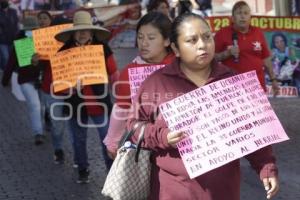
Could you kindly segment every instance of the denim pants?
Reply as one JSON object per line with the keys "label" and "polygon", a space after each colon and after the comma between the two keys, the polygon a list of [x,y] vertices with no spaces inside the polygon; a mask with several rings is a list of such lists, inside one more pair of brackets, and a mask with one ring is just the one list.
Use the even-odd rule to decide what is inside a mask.
{"label": "denim pants", "polygon": [[5,67],[8,61],[9,57],[9,45],[4,44],[0,44],[0,68],[1,70],[5,70]]}
{"label": "denim pants", "polygon": [[41,99],[43,106],[44,104],[44,109],[46,112],[47,110],[50,115],[51,128],[50,129],[52,140],[52,144],[54,149],[57,150],[64,149],[62,148],[63,142],[64,127],[65,121],[63,113],[63,108],[64,100],[62,99],[56,98],[51,95],[41,91]]}
{"label": "denim pants", "polygon": [[[88,125],[88,117],[84,117],[80,119],[80,123],[79,122],[76,117],[72,117],[68,122],[70,134],[74,152],[74,163],[78,164],[78,169],[80,170],[87,169],[89,165],[88,161],[87,146],[87,135],[88,127],[84,127]],[[97,116],[89,116],[92,120],[97,126],[97,130],[99,134],[100,139],[100,143],[102,146],[102,153],[105,163],[107,170],[109,170],[111,166],[113,161],[110,159],[107,153],[106,147],[103,143],[103,141],[107,133],[109,123],[108,116],[104,115],[101,115]],[[79,125],[81,123],[85,125],[83,126]]]}
{"label": "denim pants", "polygon": [[30,120],[32,131],[33,134],[35,135],[39,134],[43,134],[43,130],[41,110],[41,103],[39,95],[39,92],[35,87],[33,82],[30,82],[26,83],[20,84],[21,90],[26,100],[26,103],[28,108]]}

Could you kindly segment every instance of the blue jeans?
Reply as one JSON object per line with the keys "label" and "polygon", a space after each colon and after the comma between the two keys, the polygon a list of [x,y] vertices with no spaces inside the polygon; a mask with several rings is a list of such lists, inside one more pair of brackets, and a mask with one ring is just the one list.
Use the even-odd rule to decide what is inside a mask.
{"label": "blue jeans", "polygon": [[62,148],[63,142],[64,127],[65,121],[63,113],[63,105],[64,101],[65,100],[56,98],[42,91],[41,92],[41,99],[46,111],[50,114],[50,119],[51,125],[50,129],[52,140],[52,144],[55,150],[64,149]]}
{"label": "blue jeans", "polygon": [[0,44],[0,68],[1,70],[5,70],[5,68],[9,58],[9,45],[4,44]]}
{"label": "blue jeans", "polygon": [[[88,161],[87,146],[87,132],[88,128],[80,125],[76,117],[72,117],[68,122],[70,134],[74,152],[74,163],[78,164],[78,169],[80,170],[87,169],[89,165]],[[103,143],[103,141],[107,133],[109,123],[108,118],[109,117],[104,115],[101,115],[97,116],[90,116],[90,117],[95,124],[98,125],[103,123],[103,126],[96,127],[99,133],[100,141],[101,146],[102,144],[102,152],[107,170],[109,170],[111,166],[113,161],[110,159],[107,153],[106,147]],[[80,119],[81,123],[85,124],[86,126],[88,123],[88,117],[82,117],[84,118]],[[107,120],[107,122],[104,121]]]}
{"label": "blue jeans", "polygon": [[43,130],[41,112],[41,104],[39,95],[39,91],[35,88],[34,83],[30,82],[26,83],[20,84],[21,89],[24,96],[26,100],[26,103],[28,108],[31,125],[32,131],[34,135],[41,134],[43,134]]}

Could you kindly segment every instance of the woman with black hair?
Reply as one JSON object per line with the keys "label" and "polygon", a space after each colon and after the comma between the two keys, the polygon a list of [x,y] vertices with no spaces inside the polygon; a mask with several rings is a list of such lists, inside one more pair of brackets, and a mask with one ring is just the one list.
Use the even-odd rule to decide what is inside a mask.
{"label": "woman with black hair", "polygon": [[125,130],[127,120],[129,117],[128,115],[131,109],[132,99],[133,94],[130,89],[129,80],[129,70],[133,70],[137,68],[156,66],[162,67],[172,62],[174,55],[170,48],[169,36],[171,28],[171,21],[167,16],[159,12],[150,12],[141,18],[141,19],[138,23],[136,31],[137,35],[136,39],[139,52],[138,56],[122,70],[120,77],[115,87],[114,93],[116,100],[111,116],[108,133],[104,141],[112,158],[114,158],[118,148],[118,144]]}

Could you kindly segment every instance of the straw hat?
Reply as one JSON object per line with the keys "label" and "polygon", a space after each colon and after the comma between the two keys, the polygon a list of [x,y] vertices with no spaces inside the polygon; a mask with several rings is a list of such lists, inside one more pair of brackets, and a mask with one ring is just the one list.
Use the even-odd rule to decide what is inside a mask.
{"label": "straw hat", "polygon": [[93,31],[96,38],[100,41],[106,40],[108,39],[110,35],[110,31],[102,27],[98,26],[94,26],[92,23],[92,19],[90,13],[86,11],[79,11],[75,13],[73,19],[73,27],[69,28],[66,29],[62,31],[55,35],[55,39],[61,42],[65,42],[69,40],[74,32],[80,30],[91,30]]}
{"label": "straw hat", "polygon": [[39,26],[37,18],[33,16],[28,16],[24,18],[22,22],[23,25],[22,30],[31,30],[39,28]]}

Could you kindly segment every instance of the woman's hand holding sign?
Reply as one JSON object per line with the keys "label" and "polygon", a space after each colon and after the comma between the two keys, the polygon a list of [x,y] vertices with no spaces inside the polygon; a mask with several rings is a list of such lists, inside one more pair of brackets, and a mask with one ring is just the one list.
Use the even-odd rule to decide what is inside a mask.
{"label": "woman's hand holding sign", "polygon": [[172,131],[173,132],[169,132],[167,135],[167,140],[169,145],[175,148],[177,148],[176,144],[184,138],[185,138],[185,136],[184,132],[180,131]]}

